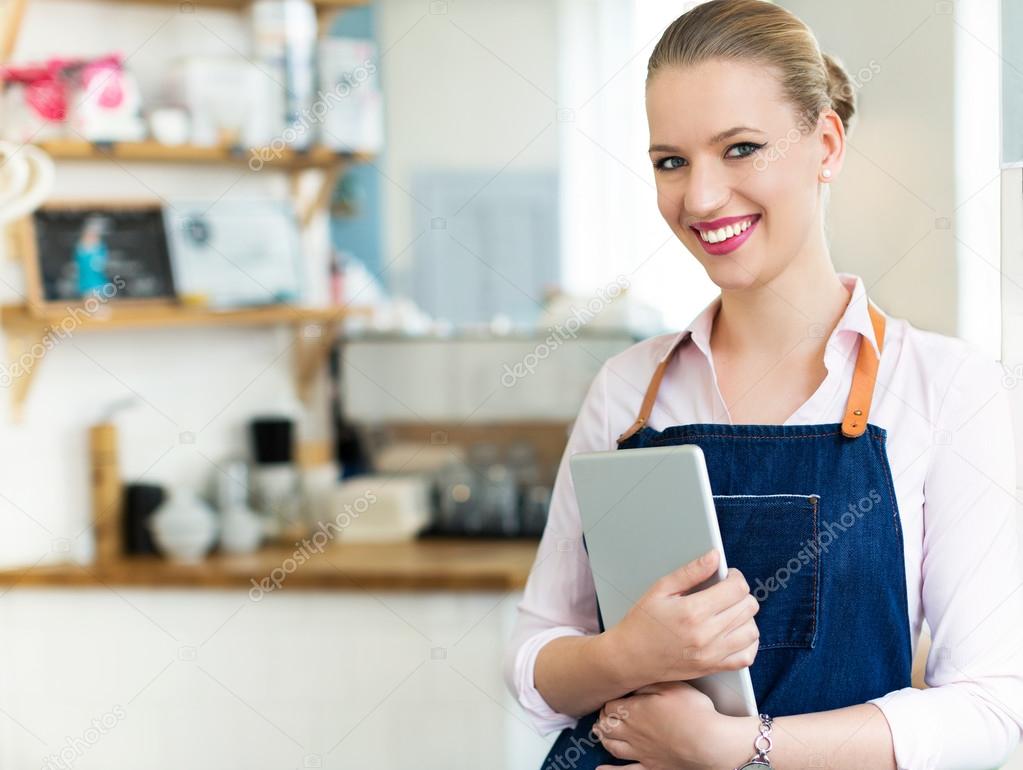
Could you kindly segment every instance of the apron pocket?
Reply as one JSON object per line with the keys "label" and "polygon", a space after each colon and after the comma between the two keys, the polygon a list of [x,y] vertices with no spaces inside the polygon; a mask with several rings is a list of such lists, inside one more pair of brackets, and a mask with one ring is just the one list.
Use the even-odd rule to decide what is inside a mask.
{"label": "apron pocket", "polygon": [[818,526],[819,495],[778,494],[774,495],[713,495],[727,564],[741,571],[761,606],[755,619],[761,635],[759,649],[794,647],[813,648],[816,639],[820,577]]}

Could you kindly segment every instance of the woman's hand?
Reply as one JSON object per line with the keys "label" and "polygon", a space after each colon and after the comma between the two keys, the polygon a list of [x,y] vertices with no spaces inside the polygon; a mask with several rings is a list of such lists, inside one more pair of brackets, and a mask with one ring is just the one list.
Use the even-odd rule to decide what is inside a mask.
{"label": "woman's hand", "polygon": [[712,551],[659,579],[630,610],[620,623],[605,632],[613,659],[630,668],[621,679],[626,682],[649,683],[686,680],[725,670],[737,670],[752,664],[759,645],[759,632],[753,618],[760,605],[750,593],[747,582],[738,570],[730,569],[725,580],[703,590],[691,592],[716,572],[719,558],[717,550]]}
{"label": "woman's hand", "polygon": [[[684,681],[651,685],[638,690],[634,695],[608,702],[603,709],[595,727],[605,748],[617,758],[635,760],[638,764],[627,766],[637,770],[722,770],[722,761],[715,748],[715,741],[727,718],[716,712],[711,699]],[[605,764],[597,769],[618,770]]]}

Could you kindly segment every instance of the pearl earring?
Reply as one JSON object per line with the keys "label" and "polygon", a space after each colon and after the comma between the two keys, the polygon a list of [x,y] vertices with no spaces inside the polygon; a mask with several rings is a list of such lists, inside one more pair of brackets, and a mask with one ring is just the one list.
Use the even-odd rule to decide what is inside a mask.
{"label": "pearl earring", "polygon": [[824,168],[821,173],[822,173],[822,176],[826,179],[830,179],[832,175],[832,171],[828,168]]}

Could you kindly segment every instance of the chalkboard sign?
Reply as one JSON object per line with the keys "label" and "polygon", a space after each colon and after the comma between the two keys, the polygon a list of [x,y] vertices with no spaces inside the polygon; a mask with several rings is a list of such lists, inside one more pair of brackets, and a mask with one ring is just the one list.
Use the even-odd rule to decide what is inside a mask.
{"label": "chalkboard sign", "polygon": [[46,206],[34,212],[26,259],[27,286],[31,301],[36,303],[77,302],[93,297],[107,301],[170,300],[175,293],[161,206],[157,203],[81,204],[77,202]]}

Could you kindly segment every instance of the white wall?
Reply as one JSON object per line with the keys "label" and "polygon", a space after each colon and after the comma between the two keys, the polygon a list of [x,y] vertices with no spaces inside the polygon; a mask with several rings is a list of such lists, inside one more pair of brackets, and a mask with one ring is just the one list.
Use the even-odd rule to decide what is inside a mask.
{"label": "white wall", "polygon": [[[431,3],[420,0],[385,0],[378,8],[378,30],[382,43],[381,84],[387,100],[387,151],[381,165],[386,213],[384,264],[390,263],[391,277],[401,287],[418,238],[440,238],[448,248],[458,249],[447,237],[458,234],[458,211],[434,211],[414,195],[410,182],[415,173],[433,169],[499,172],[521,170],[554,170],[557,166],[557,132],[554,124],[557,93],[557,37],[555,6],[548,0],[526,0],[510,3],[499,0],[453,0]],[[423,213],[447,220],[444,230],[418,230],[414,218]]]}
{"label": "white wall", "polygon": [[1001,357],[1001,301],[999,180],[1000,138],[999,71],[1001,67],[998,0],[981,0],[957,5],[955,18],[955,139],[956,209],[953,219],[953,234],[956,240],[959,292],[958,335],[981,345],[994,357]]}
{"label": "white wall", "polygon": [[[539,767],[553,738],[535,735],[499,677],[502,645],[510,633],[517,593],[284,593],[253,602],[245,591],[113,591],[16,589],[0,600],[0,627],[18,632],[0,634],[0,765],[8,770],[67,767],[81,770],[215,768],[265,770],[287,768],[372,768],[383,770],[527,769]],[[80,748],[60,765],[45,760],[68,746],[71,740]],[[95,719],[110,725],[105,732],[89,732]]]}
{"label": "white wall", "polygon": [[954,25],[950,16],[937,14],[934,0],[909,0],[897,3],[873,0],[851,3],[815,3],[808,0],[786,0],[780,3],[803,19],[815,33],[823,51],[836,55],[854,76],[863,69],[858,92],[860,119],[848,138],[845,165],[832,190],[830,224],[832,252],[837,268],[862,274],[872,297],[890,314],[910,319],[916,326],[952,334],[956,333],[959,309],[956,249],[951,230],[940,229],[937,220],[952,217],[962,192],[957,188],[955,158]]}

